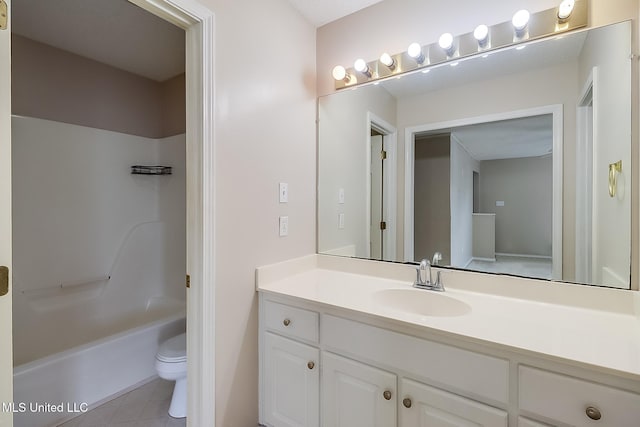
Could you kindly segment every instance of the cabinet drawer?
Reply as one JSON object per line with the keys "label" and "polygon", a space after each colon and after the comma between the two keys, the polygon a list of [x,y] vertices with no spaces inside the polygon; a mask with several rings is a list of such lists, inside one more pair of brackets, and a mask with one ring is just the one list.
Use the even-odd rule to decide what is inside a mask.
{"label": "cabinet drawer", "polygon": [[265,300],[264,303],[264,317],[266,328],[288,336],[308,341],[314,343],[318,343],[319,335],[319,317],[318,313],[311,311]]}
{"label": "cabinet drawer", "polygon": [[[640,395],[598,384],[521,365],[519,369],[519,399],[521,411],[540,416],[551,422],[562,422],[576,427],[589,426],[596,426],[637,427],[640,419]],[[587,413],[588,408],[595,408],[602,415],[599,420],[591,419]],[[596,417],[595,411],[591,410],[591,417]]]}
{"label": "cabinet drawer", "polygon": [[463,394],[500,403],[508,403],[508,383],[509,361],[414,337],[349,320],[327,315],[323,316],[322,329],[324,344],[360,360],[367,360],[387,366],[401,367],[405,371],[416,375],[416,378],[444,388],[453,388]]}

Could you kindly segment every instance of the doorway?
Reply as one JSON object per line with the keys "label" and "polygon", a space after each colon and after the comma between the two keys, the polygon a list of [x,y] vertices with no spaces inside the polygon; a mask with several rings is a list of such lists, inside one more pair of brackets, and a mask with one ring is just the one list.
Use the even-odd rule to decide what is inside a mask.
{"label": "doorway", "polygon": [[[405,261],[416,262],[416,230],[419,225],[415,216],[418,200],[414,200],[416,185],[417,140],[422,137],[447,132],[451,132],[451,196],[450,200],[451,266],[475,269],[473,252],[477,252],[476,261],[491,261],[492,265],[479,267],[483,271],[495,272],[496,254],[504,258],[505,273],[552,279],[562,279],[562,106],[549,106],[412,127],[406,130],[405,205]],[[514,239],[529,227],[518,226],[518,222],[531,215],[532,209],[523,208],[528,202],[521,197],[525,192],[504,186],[523,169],[531,172],[525,180],[549,181],[543,192],[540,185],[536,190],[542,201],[537,207],[549,206],[548,210],[535,217],[545,219],[540,225],[545,231],[535,237],[539,242],[535,248],[528,244],[532,241],[526,237]],[[501,123],[498,132],[512,136],[507,138],[492,136],[485,140],[490,144],[466,145],[467,133],[481,131]],[[531,132],[527,138],[513,139],[513,135],[519,135],[523,126],[543,130],[545,144],[533,145],[533,139],[540,140],[540,132]],[[496,221],[496,217],[514,209],[517,213]],[[493,153],[501,144],[506,144],[507,151]],[[476,246],[476,241],[480,243],[480,235],[491,238],[482,240],[482,247]],[[524,271],[513,271],[513,260],[517,268],[523,267]],[[523,264],[522,255],[531,263]],[[481,163],[485,163],[485,173],[481,167]],[[494,232],[490,222],[496,223]],[[482,212],[473,213],[478,207]],[[474,180],[474,172],[479,174]]]}
{"label": "doorway", "polygon": [[[187,295],[189,309],[187,314],[189,335],[187,350],[189,354],[189,393],[193,397],[189,402],[189,417],[195,425],[215,425],[215,415],[208,402],[215,401],[213,388],[214,380],[215,341],[213,332],[214,318],[214,288],[215,281],[213,261],[202,261],[215,259],[213,252],[214,235],[213,204],[210,199],[213,192],[213,71],[213,13],[205,7],[188,0],[134,0],[133,2],[149,12],[186,30],[187,69],[193,70],[187,77],[187,108],[189,115],[187,122],[187,180],[188,195],[187,206],[189,219],[187,229],[187,270],[191,278],[191,287]],[[9,50],[3,48],[9,44],[8,35],[3,40],[2,54],[8,58]],[[8,121],[9,99],[5,97],[3,110],[8,115],[2,119]],[[9,147],[10,137],[5,133],[2,141],[3,149]],[[4,81],[9,81],[9,71],[6,67],[2,69]],[[3,379],[10,371],[10,366],[2,365]],[[5,400],[10,401],[11,391],[3,389],[3,396],[10,396]],[[10,423],[11,414],[4,414],[1,419]],[[6,322],[2,325],[4,330],[12,322]],[[4,311],[10,315],[10,303],[9,309]]]}

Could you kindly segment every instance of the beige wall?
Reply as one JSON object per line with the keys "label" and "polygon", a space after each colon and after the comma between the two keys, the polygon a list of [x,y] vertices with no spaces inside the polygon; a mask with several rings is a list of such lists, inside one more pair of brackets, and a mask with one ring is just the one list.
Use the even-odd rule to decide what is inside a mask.
{"label": "beige wall", "polygon": [[450,134],[416,138],[415,144],[414,183],[414,260],[426,259],[431,260],[435,252],[441,252],[443,256],[441,265],[449,265],[451,258],[451,222],[450,199]]}
{"label": "beige wall", "polygon": [[[545,256],[552,257],[552,183],[553,172],[551,156],[480,161],[480,207],[482,213],[495,213],[495,252],[500,253]],[[496,201],[503,201],[505,206],[496,206]]]}
{"label": "beige wall", "polygon": [[160,138],[185,133],[185,106],[184,75],[173,78],[164,83],[160,83],[14,34],[12,38],[12,114],[44,119],[153,138]]}
{"label": "beige wall", "polygon": [[[215,192],[216,340],[216,403],[216,427],[255,427],[258,420],[258,311],[255,287],[255,267],[315,252],[316,139],[315,28],[294,11],[287,0],[199,0],[215,13]],[[289,203],[278,204],[278,182],[289,182]],[[289,215],[289,236],[278,237],[278,215]]]}

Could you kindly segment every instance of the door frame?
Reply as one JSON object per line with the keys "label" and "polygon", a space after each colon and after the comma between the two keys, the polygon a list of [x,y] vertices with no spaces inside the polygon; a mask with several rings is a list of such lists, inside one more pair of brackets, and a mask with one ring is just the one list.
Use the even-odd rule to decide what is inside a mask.
{"label": "door frame", "polygon": [[[575,277],[578,282],[591,283],[594,276],[593,268],[598,264],[598,249],[597,234],[594,226],[597,222],[598,210],[594,207],[593,190],[596,186],[593,171],[594,162],[593,155],[593,149],[597,135],[597,84],[598,68],[594,66],[584,83],[577,102],[576,163],[576,243]],[[591,107],[591,114],[588,113],[589,103]]]}
{"label": "door frame", "polygon": [[552,114],[553,120],[553,176],[552,213],[552,279],[557,280],[562,280],[562,233],[563,171],[563,104],[556,104],[544,106],[485,115],[415,126],[405,128],[405,192],[404,215],[404,262],[414,262],[414,205],[413,201],[414,185],[415,135],[419,133],[450,129],[462,126],[548,114]]}
{"label": "door frame", "polygon": [[397,211],[397,167],[396,163],[397,141],[397,130],[393,125],[368,110],[366,116],[366,154],[365,159],[366,193],[365,208],[366,216],[365,220],[366,258],[371,258],[370,248],[371,236],[370,224],[371,220],[371,182],[370,178],[371,168],[371,128],[383,134],[385,149],[387,155],[383,180],[383,194],[387,197],[383,197],[383,210],[387,233],[383,242],[383,260],[396,260]]}
{"label": "door frame", "polygon": [[190,286],[187,291],[187,339],[188,399],[187,426],[215,426],[215,387],[215,191],[215,175],[214,170],[215,150],[214,127],[214,59],[215,17],[213,12],[195,0],[129,0],[130,2],[186,31],[186,136],[187,268],[187,273],[190,277]]}

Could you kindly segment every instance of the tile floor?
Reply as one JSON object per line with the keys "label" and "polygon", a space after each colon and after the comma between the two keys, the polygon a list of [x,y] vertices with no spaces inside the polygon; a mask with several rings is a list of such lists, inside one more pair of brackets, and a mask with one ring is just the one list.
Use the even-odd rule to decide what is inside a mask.
{"label": "tile floor", "polygon": [[174,382],[166,381],[158,378],[113,400],[105,403],[61,425],[60,427],[175,427],[186,426],[186,418],[174,419],[167,414],[173,389]]}
{"label": "tile floor", "polygon": [[552,263],[550,259],[513,256],[502,256],[496,255],[496,261],[492,262],[475,260],[464,268],[477,271],[513,274],[528,277],[546,279],[551,279],[552,275]]}

